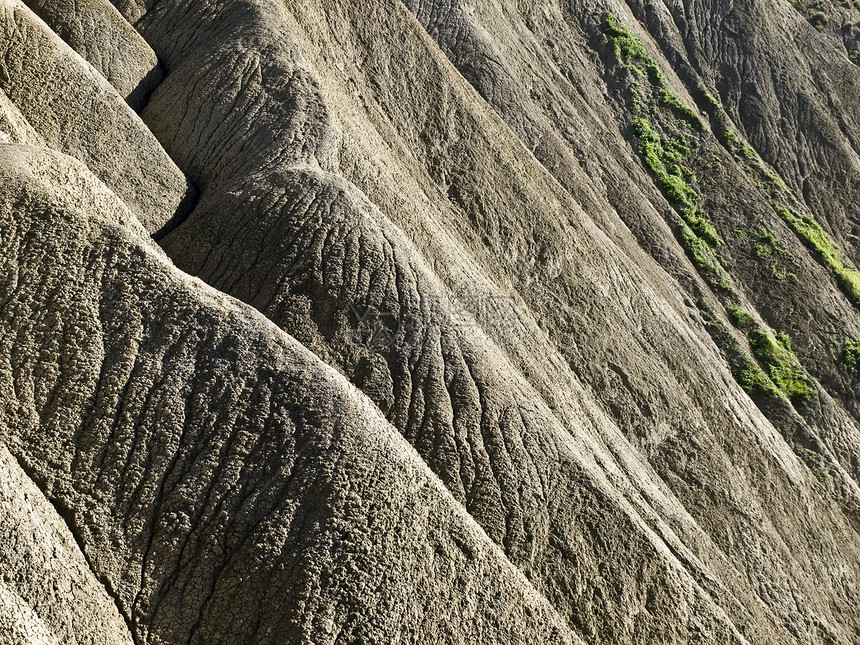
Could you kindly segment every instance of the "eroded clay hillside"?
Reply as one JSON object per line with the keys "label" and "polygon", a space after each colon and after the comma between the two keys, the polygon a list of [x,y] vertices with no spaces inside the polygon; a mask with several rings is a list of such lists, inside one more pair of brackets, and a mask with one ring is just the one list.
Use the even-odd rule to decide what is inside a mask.
{"label": "eroded clay hillside", "polygon": [[0,643],[649,643],[850,644],[860,641],[860,8],[856,1],[520,2],[516,0],[214,1],[0,0]]}

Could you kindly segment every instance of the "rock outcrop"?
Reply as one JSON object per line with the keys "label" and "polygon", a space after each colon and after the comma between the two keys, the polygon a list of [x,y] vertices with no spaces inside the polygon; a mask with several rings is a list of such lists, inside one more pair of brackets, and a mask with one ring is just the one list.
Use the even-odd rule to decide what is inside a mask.
{"label": "rock outcrop", "polygon": [[0,624],[11,642],[143,642],[854,643],[860,634],[860,255],[860,124],[855,7],[835,4],[808,12],[780,0],[696,5],[425,1],[161,0],[157,3],[0,0],[0,513],[9,518],[0,531]]}

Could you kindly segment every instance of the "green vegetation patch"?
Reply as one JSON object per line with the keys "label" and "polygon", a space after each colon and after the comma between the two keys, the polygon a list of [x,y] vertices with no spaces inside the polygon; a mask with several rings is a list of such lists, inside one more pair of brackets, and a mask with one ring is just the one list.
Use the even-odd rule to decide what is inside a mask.
{"label": "green vegetation patch", "polygon": [[709,307],[705,306],[702,311],[707,331],[716,344],[729,367],[735,379],[743,389],[749,393],[765,394],[771,396],[780,396],[780,392],[768,376],[750,356],[746,350],[716,316]]}
{"label": "green vegetation patch", "polygon": [[842,350],[841,357],[841,361],[846,370],[851,373],[858,373],[860,370],[860,340],[856,339],[847,341]]}
{"label": "green vegetation patch", "polygon": [[709,92],[705,91],[702,95],[706,102],[713,107],[718,109],[722,109],[721,103]]}
{"label": "green vegetation patch", "polygon": [[686,182],[686,178],[694,178],[692,171],[681,163],[690,150],[683,142],[671,137],[660,137],[645,118],[639,117],[633,121],[634,131],[640,143],[638,152],[645,166],[651,171],[667,198],[671,201],[685,208],[695,209],[699,196]]}
{"label": "green vegetation patch", "polygon": [[692,108],[681,101],[677,95],[665,88],[661,94],[661,103],[666,106],[671,108],[693,127],[700,131],[704,129],[704,125],[696,112]]}
{"label": "green vegetation patch", "polygon": [[744,333],[757,360],[765,369],[772,382],[793,402],[799,404],[805,403],[812,394],[809,377],[792,349],[789,336],[784,332],[774,333],[756,320],[750,313],[739,307],[731,306],[726,309],[733,324]]}
{"label": "green vegetation patch", "polygon": [[783,269],[779,269],[775,263],[770,265],[770,269],[772,277],[777,281],[781,281],[789,279],[795,283],[799,283],[799,280],[796,274],[790,271],[787,271]]}
{"label": "green vegetation patch", "polygon": [[[856,307],[860,308],[860,271],[846,264],[839,248],[812,215],[800,212],[785,204],[790,203],[799,204],[780,177],[764,165],[754,150],[742,141],[738,135],[729,130],[722,134],[727,148],[738,160],[765,196],[767,196],[775,212],[785,221],[804,244],[818,255],[834,276],[839,287]],[[790,277],[795,275],[772,267],[774,275]]]}
{"label": "green vegetation patch", "polygon": [[733,293],[734,288],[728,275],[722,267],[722,258],[714,252],[712,247],[695,233],[692,228],[682,222],[679,231],[679,236],[681,243],[691,260],[711,287],[718,289],[727,293]]}
{"label": "green vegetation patch", "polygon": [[820,225],[811,215],[798,213],[782,204],[774,205],[776,211],[806,245],[817,253],[834,275],[840,287],[856,307],[860,307],[860,272],[853,268],[845,266],[840,250]]}
{"label": "green vegetation patch", "polygon": [[768,394],[778,394],[778,389],[761,368],[753,361],[747,358],[744,368],[734,375],[737,382],[748,393],[761,392]]}
{"label": "green vegetation patch", "polygon": [[633,72],[646,76],[654,84],[663,84],[665,80],[659,68],[647,52],[641,40],[625,27],[619,24],[617,19],[612,13],[605,13],[604,18],[604,31],[617,57],[628,65],[634,67]]}
{"label": "green vegetation patch", "polygon": [[739,156],[751,161],[758,161],[758,156],[753,148],[741,140],[741,139],[733,130],[728,130],[724,132],[724,137],[727,148],[737,157]]}
{"label": "green vegetation patch", "polygon": [[779,256],[785,258],[793,263],[797,262],[795,256],[787,249],[779,245],[773,234],[766,230],[751,232],[751,238],[755,240],[753,248],[756,255],[761,258],[768,258],[774,256]]}
{"label": "green vegetation patch", "polygon": [[734,326],[743,331],[755,327],[758,323],[751,313],[737,306],[731,306],[726,309]]}
{"label": "green vegetation patch", "polygon": [[778,281],[789,279],[795,282],[799,282],[797,275],[791,271],[789,267],[800,266],[793,253],[779,244],[773,234],[765,230],[750,232],[740,229],[735,231],[739,238],[745,240],[749,243],[755,256],[762,260],[770,260],[770,273]]}
{"label": "green vegetation patch", "polygon": [[644,166],[649,170],[658,186],[680,218],[675,232],[691,260],[711,286],[729,292],[733,291],[731,280],[723,268],[725,262],[718,252],[724,243],[713,224],[699,206],[701,197],[692,185],[698,182],[696,176],[685,161],[694,151],[696,144],[694,132],[704,130],[704,125],[695,110],[681,101],[668,87],[664,77],[640,40],[627,28],[620,25],[616,17],[608,13],[604,17],[604,32],[621,66],[628,71],[631,90],[632,129],[639,143],[637,151]]}
{"label": "green vegetation patch", "polygon": [[[652,109],[658,105],[668,108],[692,128],[700,131],[704,130],[704,125],[696,111],[685,103],[668,88],[665,77],[654,60],[648,53],[642,41],[627,28],[620,24],[616,16],[607,12],[604,16],[603,30],[618,61],[634,75],[648,81],[652,87],[650,89],[657,94],[657,105],[651,105]],[[631,100],[634,113],[641,113],[643,109],[641,91],[647,90],[639,81],[632,81],[633,88]]]}
{"label": "green vegetation patch", "polygon": [[681,136],[660,136],[644,117],[637,117],[633,122],[634,132],[639,140],[638,152],[644,166],[650,171],[664,195],[673,206],[683,222],[678,232],[680,241],[694,264],[701,272],[711,286],[730,292],[733,288],[727,274],[721,268],[724,262],[717,249],[725,243],[706,215],[697,205],[700,200],[699,193],[687,183],[696,180],[695,175],[682,161],[692,152],[689,143]]}
{"label": "green vegetation patch", "polygon": [[828,25],[830,18],[827,5],[823,0],[789,0],[790,4],[817,30],[821,30]]}
{"label": "green vegetation patch", "polygon": [[813,474],[820,483],[825,483],[827,479],[827,475],[822,466],[822,461],[820,455],[815,452],[808,450],[802,453],[803,458],[807,465],[813,473]]}

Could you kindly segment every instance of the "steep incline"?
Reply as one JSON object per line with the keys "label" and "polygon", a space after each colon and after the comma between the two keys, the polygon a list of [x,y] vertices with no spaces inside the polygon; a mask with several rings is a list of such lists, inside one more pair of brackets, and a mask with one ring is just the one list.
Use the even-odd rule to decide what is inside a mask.
{"label": "steep incline", "polygon": [[[407,3],[460,69],[572,196],[595,205],[594,212],[611,212],[614,207],[641,246],[677,279],[694,302],[705,298],[710,306],[720,308],[701,281],[694,281],[677,245],[667,245],[668,225],[673,226],[672,201],[661,194],[658,178],[652,183],[631,154],[641,146],[632,123],[638,118],[665,119],[665,105],[647,104],[650,81],[637,80],[630,60],[613,50],[619,39],[607,38],[604,15],[587,6],[574,13],[551,7],[502,12],[489,3],[470,13],[461,4]],[[707,79],[722,76],[712,68],[704,80],[691,74],[683,64],[670,65],[655,54],[650,63],[664,74],[664,91],[677,100],[709,109],[713,130],[697,134],[675,113],[674,132],[663,141],[685,139],[688,152],[684,161],[695,173],[691,183],[702,196],[701,205],[722,238],[717,249],[743,306],[754,306],[772,327],[785,330],[796,340],[801,359],[856,420],[858,414],[853,377],[831,357],[834,338],[839,347],[858,334],[858,287],[849,285],[847,294],[840,293],[840,280],[816,253],[807,251],[802,237],[774,210],[774,200],[791,200],[786,193],[775,195],[768,184],[774,176],[758,159],[728,142],[729,131],[739,129],[708,91]],[[842,190],[834,190],[823,208],[811,210],[825,223],[857,202]],[[819,410],[820,403],[804,413],[821,431],[834,424],[833,413]],[[845,263],[852,264],[851,222],[833,234],[843,248]],[[839,178],[848,190],[860,180],[860,164],[840,165]],[[725,300],[725,271],[712,275],[699,259],[704,280],[714,282],[719,298]],[[648,44],[649,40],[625,7],[613,9]],[[852,67],[843,82],[829,86],[837,93],[859,81],[860,71]],[[807,63],[792,83],[800,85],[820,82]],[[851,121],[854,111],[833,103],[828,109],[831,118]],[[749,10],[750,17],[762,14],[773,20],[783,14],[764,5]],[[850,143],[856,139],[849,128],[838,144],[856,159]],[[802,151],[838,160],[820,145],[800,147]],[[744,40],[730,29],[700,31],[719,34],[722,39]],[[610,215],[600,223],[610,236],[619,223]],[[754,63],[738,63],[735,67],[759,69]],[[771,141],[792,141],[792,137],[772,136]],[[801,56],[799,45],[784,48]],[[610,204],[593,195],[602,191]],[[640,58],[634,63],[642,67],[650,62]],[[658,35],[670,30],[653,28]],[[836,51],[826,55],[837,61]]]}
{"label": "steep incline", "polygon": [[[699,342],[684,339],[683,327],[666,304],[613,309],[604,296],[660,302],[646,282],[586,220],[570,197],[526,159],[508,132],[462,88],[443,98],[422,89],[436,84],[457,88],[458,82],[394,3],[379,5],[377,22],[349,6],[292,7],[282,27],[278,9],[264,4],[236,20],[233,9],[192,12],[165,2],[138,24],[174,72],[154,95],[143,116],[179,162],[204,187],[202,206],[164,244],[180,266],[249,302],[313,347],[368,392],[486,529],[521,567],[543,569],[537,583],[555,591],[570,579],[565,555],[531,544],[531,502],[519,492],[530,473],[512,448],[522,443],[531,462],[545,463],[547,453],[528,447],[522,432],[545,434],[547,425],[525,405],[511,418],[507,401],[533,400],[490,375],[514,368],[493,350],[476,353],[468,341],[457,341],[443,303],[464,294],[492,297],[500,292],[492,277],[523,282],[521,313],[530,305],[550,327],[549,338],[526,319],[511,329],[493,329],[492,315],[481,321],[545,393],[560,381],[571,385],[550,403],[569,419],[561,425],[581,438],[593,436],[579,404],[571,402],[579,371],[596,387],[627,430],[640,425],[641,441],[664,473],[676,480],[679,454],[708,454],[711,470],[726,472],[711,482],[707,495],[674,481],[677,492],[711,509],[700,518],[709,525],[721,511],[724,480],[739,481],[734,458],[716,456],[749,442],[747,424],[725,419],[724,409],[708,409],[709,397],[683,394],[731,388],[721,376],[718,384],[695,385],[710,378]],[[617,608],[595,623],[601,605],[644,604],[649,592],[643,588],[636,597],[571,603],[558,591],[552,596],[588,634],[603,631],[620,643],[644,628],[622,629]],[[360,34],[363,27],[410,34],[408,50],[385,51]],[[797,537],[792,519],[774,507],[760,532],[765,543],[774,538],[773,524],[787,527],[781,540]],[[550,379],[534,373],[544,356],[555,354],[559,346],[573,373],[564,367]],[[318,165],[353,179],[375,198],[389,221],[350,186],[312,167]],[[428,271],[414,255],[444,259],[443,287],[421,276]],[[836,467],[840,496],[854,513],[857,506],[856,484]],[[359,323],[368,313],[381,316],[373,330],[384,334],[389,346],[376,348]],[[608,441],[629,472],[642,467],[617,434]],[[420,180],[409,196],[406,181],[398,184],[400,202],[395,201],[383,173]],[[678,432],[695,409],[707,426],[690,437]],[[627,572],[592,577],[584,587],[603,586],[599,578],[611,578],[610,589],[621,589]],[[274,115],[290,114],[290,130],[271,132]],[[655,379],[654,358],[667,361],[668,380]],[[481,258],[491,248],[514,261],[499,264]],[[423,243],[411,249],[388,221]],[[207,34],[206,39],[186,38],[179,23]],[[519,257],[539,263],[523,276]],[[543,280],[528,281],[541,266],[551,265]],[[350,25],[343,33],[325,34],[326,25]],[[227,86],[226,79],[240,69],[244,82]],[[283,99],[273,79],[290,79]],[[421,165],[395,151],[411,148]],[[369,94],[348,91],[357,78]],[[665,283],[665,275],[648,266],[655,282]],[[543,213],[565,213],[568,226]],[[465,229],[455,212],[467,214],[471,225]],[[178,115],[171,105],[189,105],[189,112]],[[506,187],[492,181],[493,175],[509,177]],[[736,535],[750,532],[747,522],[739,522]],[[212,105],[230,106],[230,112],[211,112]],[[235,146],[240,137],[261,145]],[[384,154],[387,168],[372,169]],[[761,567],[750,562],[743,578]],[[624,351],[645,344],[648,353]],[[321,64],[301,63],[316,54]],[[630,394],[643,403],[631,409]],[[550,512],[550,527],[562,520]],[[669,630],[651,636],[669,640]],[[188,144],[206,140],[207,149]],[[606,327],[615,332],[607,346]],[[593,536],[577,538],[593,545]]]}
{"label": "steep incline", "polygon": [[[3,265],[15,267],[15,282],[3,284],[0,390],[8,403],[0,417],[1,433],[57,508],[64,509],[94,570],[114,596],[137,640],[148,642],[281,642],[303,638],[319,643],[349,638],[375,642],[526,642],[543,641],[577,642],[553,612],[445,491],[420,460],[362,396],[317,359],[254,312],[177,272],[151,243],[127,209],[82,166],[58,154],[26,147],[2,146],[3,209],[0,213]],[[62,177],[73,177],[78,185],[63,184]]]}
{"label": "steep incline", "polygon": [[[19,0],[1,0],[0,5],[0,88],[51,147],[78,158],[125,201],[144,225],[154,232],[170,227],[172,221],[183,218],[193,198],[193,190],[150,132],[118,93],[94,68],[81,58]],[[135,64],[151,63],[152,51],[139,45]]]}
{"label": "steep incline", "polygon": [[131,635],[112,600],[94,576],[73,537],[55,510],[2,444],[0,444],[0,560],[3,564],[3,576],[0,580],[0,643],[77,643],[113,645],[132,643]]}
{"label": "steep incline", "polygon": [[[855,643],[860,636],[860,403],[857,396],[860,328],[860,276],[857,272],[857,69],[850,34],[777,0],[725,6],[375,0],[86,2],[0,0],[0,292],[0,439],[26,471],[8,461],[9,480],[32,478],[79,542],[68,557],[88,564],[103,590],[92,633],[110,642],[116,616],[104,602],[109,593],[135,642],[326,642]],[[0,619],[47,640],[67,638],[50,613],[64,611],[62,595],[39,597],[0,578],[10,608]],[[832,9],[849,28],[854,8]],[[43,506],[62,542],[62,520]]]}

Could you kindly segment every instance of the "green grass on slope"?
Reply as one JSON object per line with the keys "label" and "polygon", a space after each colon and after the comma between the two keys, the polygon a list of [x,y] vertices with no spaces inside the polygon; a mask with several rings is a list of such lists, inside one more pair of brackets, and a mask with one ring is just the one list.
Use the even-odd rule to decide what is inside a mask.
{"label": "green grass on slope", "polygon": [[[740,307],[732,306],[727,309],[733,323],[737,328],[744,332],[758,361],[766,370],[771,380],[793,403],[804,404],[812,394],[809,378],[792,349],[790,339],[785,332],[774,333],[759,322],[748,312]],[[748,386],[757,385],[758,376],[753,374],[747,377],[751,380]],[[740,381],[742,386],[746,384]]]}
{"label": "green grass on slope", "polygon": [[742,142],[739,136],[731,131],[725,131],[724,137],[727,148],[740,163],[759,189],[768,199],[775,212],[784,220],[801,241],[818,255],[834,276],[839,287],[856,307],[860,308],[860,273],[854,268],[846,265],[841,251],[838,247],[812,215],[786,205],[790,203],[800,206],[798,201],[778,175],[765,166],[753,148]]}
{"label": "green grass on slope", "polygon": [[[656,63],[647,52],[642,41],[628,29],[620,24],[613,14],[605,13],[603,26],[604,32],[619,62],[632,74],[647,80],[655,96],[648,101],[648,108],[653,111],[659,106],[669,108],[695,130],[704,131],[704,125],[695,110],[681,101],[679,97],[671,91],[664,76]],[[637,80],[632,83],[634,96],[632,102],[636,103],[636,94],[647,89]],[[640,113],[646,107],[640,101],[639,108],[635,112]]]}
{"label": "green grass on slope", "polygon": [[848,340],[842,350],[841,361],[847,371],[853,373],[858,373],[860,370],[860,340]]}
{"label": "green grass on slope", "polygon": [[855,306],[860,307],[860,272],[850,267],[845,266],[840,250],[816,220],[810,214],[799,214],[781,204],[774,205],[776,211],[791,227],[796,234],[806,245],[817,253],[834,275],[838,285]]}
{"label": "green grass on slope", "polygon": [[[605,13],[604,18],[604,31],[617,57],[633,67],[634,72],[648,77],[652,83],[661,84],[665,82],[663,75],[656,63],[648,54],[642,42],[625,27],[619,24],[617,19],[612,13]],[[641,72],[644,67],[645,73]]]}
{"label": "green grass on slope", "polygon": [[757,259],[768,261],[772,277],[777,281],[790,280],[798,284],[799,279],[795,273],[789,269],[799,266],[799,262],[793,253],[779,244],[775,237],[770,231],[764,230],[750,232],[743,229],[736,229],[735,233],[738,238],[745,240],[751,244],[752,250]]}
{"label": "green grass on slope", "polygon": [[626,28],[620,25],[616,17],[608,13],[604,17],[604,32],[620,66],[628,72],[631,90],[630,104],[634,117],[632,127],[639,142],[637,151],[644,166],[650,171],[662,193],[672,205],[681,221],[676,230],[679,240],[693,263],[712,287],[731,292],[733,288],[729,276],[722,267],[724,263],[717,249],[724,243],[716,229],[699,206],[700,196],[691,185],[697,182],[695,174],[684,162],[695,147],[694,131],[704,131],[704,125],[694,109],[684,103],[668,88],[665,78],[656,63],[648,54],[642,42]]}
{"label": "green grass on slope", "polygon": [[746,350],[718,318],[710,308],[705,306],[702,313],[706,329],[716,344],[729,367],[733,376],[746,392],[780,396],[780,391],[758,364],[752,359]]}
{"label": "green grass on slope", "polygon": [[[809,377],[792,350],[790,341],[784,333],[774,334],[750,314],[734,304],[740,301],[719,251],[725,242],[700,205],[703,199],[696,187],[700,185],[689,160],[709,132],[695,111],[670,90],[665,77],[640,40],[611,14],[604,15],[603,30],[620,70],[622,84],[629,89],[629,108],[632,115],[631,127],[638,143],[637,153],[677,215],[675,231],[681,245],[700,274],[723,302],[735,326],[745,334],[755,359],[714,315],[706,316],[706,327],[726,360],[736,380],[747,391],[787,397],[795,404],[805,403],[812,394]],[[735,134],[730,144],[743,158],[742,163],[763,181],[784,188],[784,182],[760,162],[753,149],[744,145]],[[779,258],[782,263],[796,260],[790,252],[778,245],[773,235],[765,231],[752,235],[757,258]],[[777,280],[797,277],[771,260],[771,270]],[[717,100],[708,95],[712,104],[719,106]]]}

